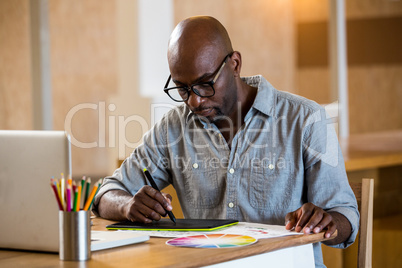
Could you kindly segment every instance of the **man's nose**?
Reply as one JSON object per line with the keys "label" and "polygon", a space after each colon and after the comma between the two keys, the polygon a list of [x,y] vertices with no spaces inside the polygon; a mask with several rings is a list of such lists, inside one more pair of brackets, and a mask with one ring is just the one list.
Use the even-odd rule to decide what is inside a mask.
{"label": "man's nose", "polygon": [[192,91],[191,92],[190,90],[189,95],[187,102],[187,105],[191,107],[195,108],[199,107],[202,102],[203,102],[205,98],[199,96]]}

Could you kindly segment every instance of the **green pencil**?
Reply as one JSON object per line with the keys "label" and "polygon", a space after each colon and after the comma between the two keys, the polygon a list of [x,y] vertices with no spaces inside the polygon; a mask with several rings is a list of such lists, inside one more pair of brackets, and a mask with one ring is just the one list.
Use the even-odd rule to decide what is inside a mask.
{"label": "green pencil", "polygon": [[78,198],[78,187],[76,187],[74,192],[74,196],[73,209],[72,211],[77,211],[76,208],[77,208]]}
{"label": "green pencil", "polygon": [[89,196],[89,194],[91,183],[91,179],[89,176],[86,181],[86,187],[85,192],[84,203],[83,201],[84,205],[86,203]]}
{"label": "green pencil", "polygon": [[82,178],[81,183],[81,189],[84,189],[86,178],[85,174]]}
{"label": "green pencil", "polygon": [[[84,192],[83,194],[85,187],[86,176],[84,175],[81,180],[81,189],[80,198],[81,198],[85,197],[84,196]],[[82,199],[80,199],[80,204],[81,202],[81,200]],[[79,211],[81,208],[78,208]],[[82,203],[86,203],[84,202],[82,202]]]}

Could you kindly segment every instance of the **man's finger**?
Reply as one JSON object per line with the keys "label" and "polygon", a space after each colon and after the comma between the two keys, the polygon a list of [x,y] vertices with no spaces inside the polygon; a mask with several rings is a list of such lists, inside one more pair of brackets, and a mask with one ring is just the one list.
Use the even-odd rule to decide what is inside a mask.
{"label": "man's finger", "polygon": [[297,218],[296,211],[288,213],[285,217],[285,227],[287,230],[291,230],[295,227],[297,220]]}
{"label": "man's finger", "polygon": [[336,229],[336,225],[332,222],[330,222],[332,223],[327,226],[328,230],[326,231],[324,236],[326,237],[324,238],[328,238],[330,237],[335,233]]}
{"label": "man's finger", "polygon": [[314,233],[318,233],[322,230],[324,229],[331,223],[332,219],[331,215],[327,213],[324,213],[322,220],[312,229]]}
{"label": "man's finger", "polygon": [[163,193],[162,191],[162,194],[169,203],[171,204],[172,200],[173,199],[171,195],[167,193]]}
{"label": "man's finger", "polygon": [[165,208],[168,209],[166,210],[172,211],[173,207],[172,209],[172,199],[173,199],[171,195],[167,193],[163,193],[162,191],[162,194],[168,203],[169,206]]}
{"label": "man's finger", "polygon": [[[155,212],[156,213],[161,215],[164,216],[166,215],[166,211],[162,205],[156,200],[152,199],[148,199],[143,202],[145,206],[147,206],[150,210]],[[155,220],[157,220],[156,217]]]}
{"label": "man's finger", "polygon": [[296,229],[295,227],[296,232],[300,232],[305,226],[305,225],[308,221],[313,213],[314,207],[315,207],[314,205],[312,206],[307,203],[308,204],[304,204],[301,209],[301,214],[296,225]]}
{"label": "man's finger", "polygon": [[149,186],[143,186],[133,198],[133,201],[130,208],[130,214],[127,218],[131,220],[139,221],[144,222],[149,222],[152,220],[160,220],[161,216],[166,216],[166,211],[160,201],[167,203],[169,202],[165,198],[160,192]]}
{"label": "man's finger", "polygon": [[[147,195],[151,196],[150,197],[160,203],[164,210],[165,209],[166,209],[170,211],[172,210],[172,208],[171,204],[170,204],[162,193],[155,189],[150,186],[145,186],[143,187]],[[163,211],[162,214],[164,214]]]}
{"label": "man's finger", "polygon": [[324,212],[322,209],[315,207],[313,212],[308,222],[305,224],[303,232],[306,234],[308,234],[312,232],[316,226],[322,220],[324,216]]}
{"label": "man's finger", "polygon": [[153,221],[146,216],[150,214],[151,214],[151,210],[149,208],[142,204],[135,203],[130,209],[130,212],[128,216],[126,217],[131,221],[136,221],[140,222],[149,223]]}

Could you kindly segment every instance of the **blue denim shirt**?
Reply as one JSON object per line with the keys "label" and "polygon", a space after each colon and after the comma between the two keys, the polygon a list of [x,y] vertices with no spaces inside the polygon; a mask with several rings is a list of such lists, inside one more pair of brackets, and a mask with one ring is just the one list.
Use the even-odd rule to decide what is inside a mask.
{"label": "blue denim shirt", "polygon": [[[118,189],[127,191],[134,195],[146,182],[142,169],[147,168],[152,174],[160,189],[172,184],[177,192],[185,218],[228,218],[242,221],[284,225],[286,214],[297,209],[307,202],[311,202],[327,211],[335,211],[344,215],[351,223],[352,233],[348,241],[334,247],[344,248],[353,243],[358,231],[359,215],[355,197],[349,185],[339,144],[332,123],[321,106],[310,100],[289,93],[278,91],[261,76],[242,78],[248,84],[259,89],[252,108],[248,112],[241,127],[234,136],[229,147],[217,127],[194,114],[184,104],[170,111],[145,135],[143,144],[137,148],[133,152],[114,173],[111,177],[105,178],[94,203],[95,213],[101,196],[109,190]],[[316,266],[323,266],[320,243],[314,245]]]}

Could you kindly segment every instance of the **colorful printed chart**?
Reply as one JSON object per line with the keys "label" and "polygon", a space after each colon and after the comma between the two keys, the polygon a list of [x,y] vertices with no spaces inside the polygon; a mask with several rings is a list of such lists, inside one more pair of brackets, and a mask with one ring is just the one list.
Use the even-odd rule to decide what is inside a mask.
{"label": "colorful printed chart", "polygon": [[202,248],[227,248],[243,246],[249,245],[258,242],[256,238],[250,236],[230,234],[206,234],[204,235],[199,235],[182,237],[169,240],[165,243],[168,245],[183,247]]}

